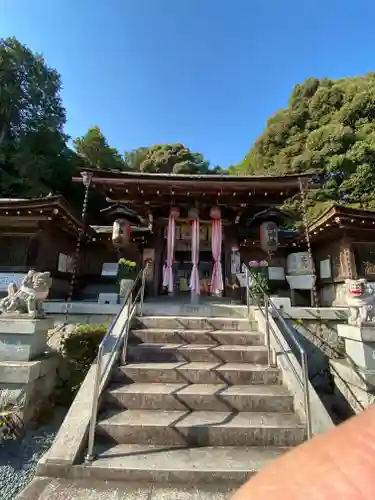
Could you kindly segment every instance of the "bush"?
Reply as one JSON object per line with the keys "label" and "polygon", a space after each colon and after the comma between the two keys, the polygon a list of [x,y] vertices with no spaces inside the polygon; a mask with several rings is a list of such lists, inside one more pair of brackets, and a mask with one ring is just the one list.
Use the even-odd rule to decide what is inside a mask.
{"label": "bush", "polygon": [[86,324],[79,325],[67,336],[63,338],[60,343],[61,354],[66,361],[66,376],[60,375],[56,394],[57,404],[66,405],[70,405],[73,400],[97,355],[99,345],[108,328],[108,324]]}

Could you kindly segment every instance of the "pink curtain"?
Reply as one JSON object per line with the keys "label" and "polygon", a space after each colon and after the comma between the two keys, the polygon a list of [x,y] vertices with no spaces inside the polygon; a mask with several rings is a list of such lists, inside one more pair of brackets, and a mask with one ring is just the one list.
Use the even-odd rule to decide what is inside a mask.
{"label": "pink curtain", "polygon": [[223,289],[223,281],[221,261],[222,237],[222,223],[221,219],[212,219],[212,234],[211,238],[212,254],[214,262],[211,281],[211,294],[219,294]]}
{"label": "pink curtain", "polygon": [[199,263],[199,247],[200,239],[199,218],[197,218],[192,221],[191,226],[191,250],[192,270],[189,285],[193,295],[200,295],[200,288],[199,271],[198,267]]}
{"label": "pink curtain", "polygon": [[176,231],[176,220],[171,213],[168,222],[167,247],[167,259],[164,266],[163,273],[163,287],[167,288],[169,293],[173,293],[174,286],[173,279],[173,272],[172,267],[174,260],[175,235]]}

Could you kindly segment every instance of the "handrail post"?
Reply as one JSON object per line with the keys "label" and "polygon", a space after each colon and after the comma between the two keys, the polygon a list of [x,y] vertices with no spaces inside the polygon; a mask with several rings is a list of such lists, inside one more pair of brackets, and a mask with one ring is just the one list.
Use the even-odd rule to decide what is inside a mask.
{"label": "handrail post", "polygon": [[271,367],[273,363],[272,360],[272,355],[270,337],[270,328],[269,307],[269,299],[266,293],[264,293],[264,304],[265,310],[266,332],[266,342],[267,350],[268,362],[268,366]]}
{"label": "handrail post", "polygon": [[97,357],[97,361],[92,399],[92,409],[89,427],[88,447],[86,457],[86,462],[92,462],[94,458],[94,453],[93,455],[96,427],[98,406],[99,392],[100,381],[101,373],[101,366],[103,350],[103,346],[102,343],[99,347]]}
{"label": "handrail post", "polygon": [[145,283],[146,271],[148,266],[147,264],[143,270],[142,274],[141,291],[140,301],[139,316],[142,316],[143,312],[142,313],[144,300]]}
{"label": "handrail post", "polygon": [[301,361],[303,377],[304,387],[304,403],[306,423],[306,429],[307,439],[311,439],[312,435],[312,421],[310,401],[309,392],[309,383],[308,368],[307,355],[304,350],[301,354]]}
{"label": "handrail post", "polygon": [[246,278],[246,288],[245,286],[246,293],[246,297],[247,309],[248,319],[250,316],[250,306],[249,289],[249,272],[247,266],[245,270]]}

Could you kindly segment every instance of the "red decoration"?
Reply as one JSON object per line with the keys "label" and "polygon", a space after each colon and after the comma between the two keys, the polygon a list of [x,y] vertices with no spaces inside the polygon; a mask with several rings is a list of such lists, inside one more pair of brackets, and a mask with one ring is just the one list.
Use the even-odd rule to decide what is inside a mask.
{"label": "red decoration", "polygon": [[214,220],[220,220],[221,218],[221,211],[219,207],[217,206],[215,206],[210,209],[210,217]]}

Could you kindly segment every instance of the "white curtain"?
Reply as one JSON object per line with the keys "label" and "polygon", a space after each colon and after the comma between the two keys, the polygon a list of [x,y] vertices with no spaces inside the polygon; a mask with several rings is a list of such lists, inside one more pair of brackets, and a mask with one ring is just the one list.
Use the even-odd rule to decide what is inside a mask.
{"label": "white curtain", "polygon": [[212,222],[212,234],[211,238],[212,254],[214,262],[211,281],[211,294],[220,294],[224,288],[223,283],[221,260],[222,238],[222,223],[221,219],[213,219]]}
{"label": "white curtain", "polygon": [[198,269],[199,262],[199,251],[200,235],[200,231],[199,227],[200,225],[199,218],[197,218],[192,221],[191,226],[191,250],[192,270],[189,285],[193,295],[200,295],[200,291],[199,268]]}

